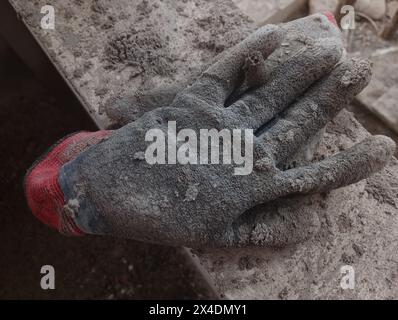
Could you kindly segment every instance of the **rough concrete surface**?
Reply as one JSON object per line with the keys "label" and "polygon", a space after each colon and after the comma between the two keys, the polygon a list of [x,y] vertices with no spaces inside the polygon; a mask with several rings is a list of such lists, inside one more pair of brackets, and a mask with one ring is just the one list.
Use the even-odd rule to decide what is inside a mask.
{"label": "rough concrete surface", "polygon": [[[153,0],[131,1],[127,0],[115,1],[92,0],[86,1],[53,1],[52,5],[56,8],[56,21],[55,30],[43,30],[40,26],[41,17],[40,8],[48,3],[44,0],[26,1],[10,0],[21,16],[45,47],[51,58],[78,93],[95,120],[102,126],[108,126],[119,119],[112,119],[124,103],[117,101],[119,97],[136,96],[138,92],[181,81],[188,81],[210,62],[213,57],[232,44],[240,41],[254,28],[247,18],[228,0],[216,1],[201,0],[187,1],[169,1]],[[139,108],[136,112],[137,118],[146,111]],[[110,110],[107,116],[105,109]]]}
{"label": "rough concrete surface", "polygon": [[[18,0],[12,0],[24,19],[42,43],[49,49],[51,57],[82,97],[93,117],[100,120],[104,126],[113,124],[103,112],[107,103],[120,95],[132,94],[164,84],[168,84],[192,78],[218,53],[240,40],[253,29],[253,24],[228,1],[217,2],[200,0],[196,1],[141,1],[129,6],[126,0],[112,3],[99,1],[53,1],[58,10],[57,32],[40,30],[38,22],[40,16],[38,7],[46,1],[33,1],[28,3]],[[320,196],[314,196],[310,208],[319,214],[322,229],[320,233],[307,242],[280,250],[263,249],[253,250],[210,251],[197,253],[199,259],[221,293],[230,298],[312,298],[398,298],[396,275],[398,262],[397,251],[398,216],[395,200],[397,196],[395,183],[398,173],[396,159],[390,166],[379,174],[379,179],[366,181]],[[368,133],[348,114],[343,112],[340,116],[328,129],[319,157],[347,147],[364,138]],[[356,272],[356,286],[354,290],[343,291],[339,285],[341,277],[340,268],[344,265],[353,265]],[[136,42],[149,45],[151,55],[138,56],[144,64],[144,68],[129,63],[136,54],[127,49]],[[170,38],[153,46],[152,42],[136,38],[137,34],[147,36],[149,31],[157,34],[149,36],[151,40],[166,37],[165,28]],[[171,75],[159,74],[158,66],[153,66],[153,56],[162,61]],[[138,107],[137,117],[145,111]],[[109,29],[109,21],[116,25]],[[93,23],[88,23],[87,17],[91,17]],[[121,36],[127,32],[132,36]]]}

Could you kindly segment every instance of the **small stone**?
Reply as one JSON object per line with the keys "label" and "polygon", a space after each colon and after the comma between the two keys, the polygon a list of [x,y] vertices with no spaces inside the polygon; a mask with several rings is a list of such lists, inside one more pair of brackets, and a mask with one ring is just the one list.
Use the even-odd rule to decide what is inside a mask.
{"label": "small stone", "polygon": [[352,246],[353,249],[357,255],[358,256],[360,257],[363,256],[363,255],[365,251],[363,247],[355,243]]}
{"label": "small stone", "polygon": [[108,92],[109,91],[108,88],[104,87],[100,88],[99,88],[95,90],[95,94],[98,96],[102,96],[101,97],[106,95]]}
{"label": "small stone", "polygon": [[278,294],[280,295],[278,295],[281,300],[283,300],[287,299],[288,293],[288,288],[286,287]]}
{"label": "small stone", "polygon": [[84,72],[83,69],[79,68],[77,68],[73,73],[73,77],[76,78],[80,78],[82,77]]}

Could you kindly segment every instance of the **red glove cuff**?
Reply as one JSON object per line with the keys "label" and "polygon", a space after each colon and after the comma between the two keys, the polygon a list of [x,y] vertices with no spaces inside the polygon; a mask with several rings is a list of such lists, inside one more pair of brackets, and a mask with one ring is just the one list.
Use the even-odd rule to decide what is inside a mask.
{"label": "red glove cuff", "polygon": [[111,131],[103,130],[95,132],[79,132],[66,137],[53,146],[46,154],[33,165],[26,175],[24,183],[25,191],[29,207],[35,216],[41,221],[47,225],[65,234],[76,235],[82,235],[84,234],[75,223],[73,218],[63,212],[63,209],[68,199],[65,198],[58,181],[60,169],[66,163],[73,160],[82,152],[91,146],[98,143],[111,134]]}
{"label": "red glove cuff", "polygon": [[324,15],[328,18],[330,22],[334,24],[336,26],[338,26],[337,22],[333,13],[329,11],[325,12],[324,11]]}

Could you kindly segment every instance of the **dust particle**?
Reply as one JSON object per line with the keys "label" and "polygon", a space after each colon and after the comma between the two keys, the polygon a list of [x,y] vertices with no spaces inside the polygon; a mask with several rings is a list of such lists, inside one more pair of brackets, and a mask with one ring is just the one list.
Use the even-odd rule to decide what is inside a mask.
{"label": "dust particle", "polygon": [[139,151],[134,154],[134,159],[137,160],[145,160],[145,153],[143,151]]}
{"label": "dust particle", "polygon": [[352,245],[353,249],[357,255],[358,256],[360,257],[363,256],[363,255],[365,251],[363,247],[355,243]]}
{"label": "dust particle", "polygon": [[100,88],[98,88],[95,90],[95,94],[98,96],[102,96],[101,97],[106,95],[108,93],[109,89],[104,87]]}
{"label": "dust particle", "polygon": [[286,287],[278,294],[280,295],[278,295],[281,300],[283,300],[287,299],[288,293],[288,288]]}
{"label": "dust particle", "polygon": [[79,207],[80,207],[79,202],[77,199],[70,199],[67,204],[63,207],[63,211],[67,216],[74,217],[75,215],[78,211]]}
{"label": "dust particle", "polygon": [[81,78],[83,76],[84,70],[81,68],[77,68],[73,73],[73,77],[76,78]]}
{"label": "dust particle", "polygon": [[92,11],[99,14],[104,14],[106,11],[106,9],[104,5],[101,0],[94,0],[91,6]]}
{"label": "dust particle", "polygon": [[194,185],[189,185],[187,191],[186,190],[184,201],[195,201],[199,192],[198,187],[197,189],[198,184],[192,184]]}
{"label": "dust particle", "polygon": [[352,265],[355,261],[353,260],[355,260],[353,256],[348,254],[349,253],[344,252],[341,257],[341,261],[347,265]]}

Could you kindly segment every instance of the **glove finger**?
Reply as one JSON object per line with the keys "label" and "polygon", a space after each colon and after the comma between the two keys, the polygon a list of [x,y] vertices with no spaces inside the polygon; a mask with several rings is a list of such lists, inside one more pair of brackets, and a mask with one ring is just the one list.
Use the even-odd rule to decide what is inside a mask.
{"label": "glove finger", "polygon": [[109,119],[118,127],[123,126],[136,120],[145,113],[156,108],[170,105],[179,91],[180,93],[184,88],[183,83],[176,82],[175,84],[161,86],[157,88],[143,92],[139,92],[134,94],[121,97],[114,97],[105,103],[104,110]]}
{"label": "glove finger", "polygon": [[333,14],[334,13],[328,12],[318,13],[311,15],[298,19],[290,21],[281,25],[281,28],[285,30],[288,35],[292,35],[296,33],[306,34],[308,37],[317,38],[342,37],[342,34],[337,24],[337,22]]}
{"label": "glove finger", "polygon": [[313,83],[332,71],[342,54],[342,44],[340,39],[331,38],[316,40],[309,44],[304,45],[295,52],[276,69],[274,74],[270,75],[270,80],[264,85],[247,93],[239,100],[226,109],[231,113],[231,117],[239,120],[240,126],[247,127],[257,130],[286,108],[305,92]]}
{"label": "glove finger", "polygon": [[389,138],[385,136],[372,136],[352,147],[322,161],[307,166],[292,169],[279,173],[279,177],[275,180],[277,185],[273,189],[278,193],[276,197],[282,197],[291,194],[304,194],[325,192],[354,183],[366,178],[385,167],[393,156],[395,149],[395,143]]}
{"label": "glove finger", "polygon": [[244,66],[247,58],[255,52],[260,52],[265,60],[279,45],[282,37],[281,29],[274,25],[268,25],[261,28],[244,40],[224,53],[220,59],[211,66],[189,87],[182,92],[177,98],[182,98],[187,95],[191,97],[193,96],[201,99],[212,105],[222,107],[228,97],[241,81],[244,74]]}
{"label": "glove finger", "polygon": [[296,197],[279,199],[268,203],[259,205],[243,213],[227,230],[223,237],[219,238],[215,245],[221,247],[270,247],[279,248],[298,243],[307,240],[319,231],[320,224],[316,208],[312,204],[314,200],[302,196]]}
{"label": "glove finger", "polygon": [[342,40],[342,34],[332,13],[330,12],[316,14],[299,19],[294,20],[280,25],[283,32],[281,44],[268,58],[264,60],[260,52],[254,52],[246,59],[245,66],[245,79],[240,87],[234,90],[227,100],[224,106],[229,106],[235,102],[251,88],[258,87],[266,83],[270,77],[283,61],[288,54],[297,46],[303,46],[302,39],[298,41],[301,35],[311,39],[334,38]]}
{"label": "glove finger", "polygon": [[306,94],[301,99],[286,110],[269,130],[258,137],[259,144],[262,144],[262,148],[270,150],[273,155],[276,165],[286,162],[289,158],[297,152],[299,148],[307,143],[309,139],[313,136],[338,114],[339,111],[348,105],[353,98],[369,83],[371,76],[371,70],[370,63],[364,60],[350,59],[343,62],[337,67],[325,78],[308,90]]}

